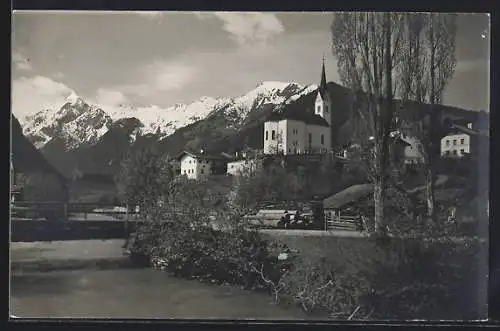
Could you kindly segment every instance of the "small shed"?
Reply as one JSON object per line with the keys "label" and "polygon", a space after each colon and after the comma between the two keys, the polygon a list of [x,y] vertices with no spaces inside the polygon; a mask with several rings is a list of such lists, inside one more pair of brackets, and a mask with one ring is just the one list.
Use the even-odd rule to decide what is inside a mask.
{"label": "small shed", "polygon": [[[364,198],[365,198],[373,193],[374,185],[372,184],[359,184],[348,187],[344,190],[333,195],[323,200],[323,206],[326,220],[333,219],[340,220],[342,216],[341,211],[353,203],[358,202]],[[345,215],[351,217],[354,215]]]}

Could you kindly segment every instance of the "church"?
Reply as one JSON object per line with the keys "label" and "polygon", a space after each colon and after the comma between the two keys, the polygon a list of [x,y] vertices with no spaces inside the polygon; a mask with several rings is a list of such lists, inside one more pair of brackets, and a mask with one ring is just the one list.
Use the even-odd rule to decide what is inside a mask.
{"label": "church", "polygon": [[331,99],[327,90],[327,84],[325,71],[324,58],[323,61],[321,75],[321,82],[313,105],[307,109],[291,105],[281,112],[275,112],[268,118],[264,124],[264,135],[263,139],[264,143],[264,153],[269,155],[276,154],[292,155],[299,154],[322,154],[331,150],[332,139],[331,138]]}

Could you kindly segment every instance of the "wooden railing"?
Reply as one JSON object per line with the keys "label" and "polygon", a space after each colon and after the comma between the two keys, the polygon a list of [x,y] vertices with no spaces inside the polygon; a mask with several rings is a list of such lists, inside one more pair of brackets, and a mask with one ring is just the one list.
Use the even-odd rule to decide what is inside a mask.
{"label": "wooden railing", "polygon": [[121,215],[127,215],[131,216],[139,214],[134,210],[136,209],[131,210],[126,206],[114,206],[108,203],[93,203],[71,202],[68,203],[54,202],[19,201],[11,204],[11,216],[13,219],[20,218],[27,218],[34,219],[45,218],[45,219],[66,221],[70,220],[70,216],[76,214],[83,214],[84,219],[88,219],[88,214],[100,214],[114,217],[118,217]]}
{"label": "wooden railing", "polygon": [[336,230],[340,230],[357,231],[361,230],[362,223],[360,215],[348,214],[341,214],[340,212],[336,213],[328,213],[328,211],[325,215],[325,230],[327,231]]}

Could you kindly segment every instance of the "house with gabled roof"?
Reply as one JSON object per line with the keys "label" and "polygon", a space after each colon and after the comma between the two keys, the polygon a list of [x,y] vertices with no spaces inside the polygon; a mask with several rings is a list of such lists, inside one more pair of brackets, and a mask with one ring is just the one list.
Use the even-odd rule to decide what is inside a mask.
{"label": "house with gabled roof", "polygon": [[210,175],[225,174],[227,169],[228,158],[221,154],[213,154],[205,152],[203,149],[197,152],[189,151],[184,151],[177,155],[176,159],[180,164],[181,175],[185,175],[188,179],[199,180],[206,180]]}
{"label": "house with gabled roof", "polygon": [[441,155],[445,157],[460,158],[477,154],[481,147],[486,148],[489,138],[488,132],[474,128],[472,123],[470,121],[466,126],[459,124],[452,124],[446,135],[441,140]]}

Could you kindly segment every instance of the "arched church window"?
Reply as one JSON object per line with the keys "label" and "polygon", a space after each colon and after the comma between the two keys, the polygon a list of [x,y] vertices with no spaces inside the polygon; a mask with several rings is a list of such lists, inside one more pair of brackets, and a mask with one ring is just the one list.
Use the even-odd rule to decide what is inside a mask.
{"label": "arched church window", "polygon": [[321,144],[324,145],[324,136],[325,135],[321,134]]}
{"label": "arched church window", "polygon": [[272,135],[271,139],[274,140],[275,140],[275,130],[272,130],[272,134],[271,137]]}
{"label": "arched church window", "polygon": [[321,111],[321,106],[317,106],[317,113],[320,113]]}

